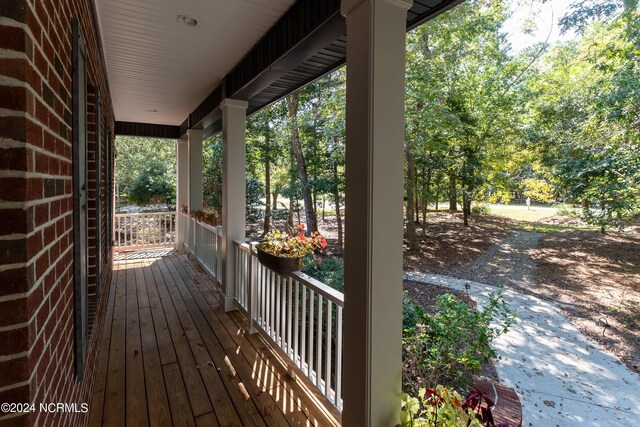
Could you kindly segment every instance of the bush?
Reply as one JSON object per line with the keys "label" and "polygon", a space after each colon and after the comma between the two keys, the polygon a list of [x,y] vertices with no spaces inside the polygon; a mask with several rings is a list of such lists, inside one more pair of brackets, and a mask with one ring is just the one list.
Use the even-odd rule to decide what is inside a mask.
{"label": "bush", "polygon": [[483,425],[476,416],[471,408],[467,406],[461,397],[458,393],[439,384],[435,389],[426,390],[422,389],[418,392],[421,399],[415,398],[405,394],[403,396],[400,426],[405,427],[431,426],[438,427],[483,427]]}
{"label": "bush", "polygon": [[424,309],[420,306],[411,302],[411,300],[407,296],[406,290],[403,299],[403,330],[409,333],[415,332],[418,323],[424,315],[425,313]]}
{"label": "bush", "polygon": [[555,205],[556,211],[556,215],[561,216],[576,216],[578,215],[578,211],[574,208],[568,205],[557,205],[556,207]]}
{"label": "bush", "polygon": [[471,212],[474,214],[488,214],[490,213],[490,209],[488,205],[484,203],[476,203],[471,207]]}
{"label": "bush", "polygon": [[332,257],[324,257],[321,261],[313,262],[305,266],[301,271],[306,274],[341,292],[344,292],[344,261],[342,258]]}
{"label": "bush", "polygon": [[[413,392],[418,387],[434,388],[440,383],[459,391],[466,391],[471,384],[473,377],[479,373],[483,363],[489,362],[496,354],[489,344],[500,335],[506,332],[516,316],[501,297],[501,290],[496,294],[489,295],[489,302],[484,310],[477,311],[470,308],[466,303],[458,301],[453,294],[439,295],[436,300],[437,312],[432,315],[424,313],[415,333],[405,333],[403,349],[406,369],[404,375],[405,388]],[[490,326],[493,321],[498,326]]]}

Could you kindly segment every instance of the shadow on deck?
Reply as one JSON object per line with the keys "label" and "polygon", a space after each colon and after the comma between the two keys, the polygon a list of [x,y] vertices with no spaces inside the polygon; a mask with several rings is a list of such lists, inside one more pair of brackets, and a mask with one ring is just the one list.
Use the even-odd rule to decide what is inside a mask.
{"label": "shadow on deck", "polygon": [[115,254],[114,281],[111,287],[90,414],[90,426],[108,425],[113,426],[136,425],[163,426],[238,426],[337,425],[335,420],[304,383],[291,378],[284,363],[257,334],[250,335],[245,332],[246,320],[239,312],[224,313],[222,296],[212,279],[185,256],[169,248]]}

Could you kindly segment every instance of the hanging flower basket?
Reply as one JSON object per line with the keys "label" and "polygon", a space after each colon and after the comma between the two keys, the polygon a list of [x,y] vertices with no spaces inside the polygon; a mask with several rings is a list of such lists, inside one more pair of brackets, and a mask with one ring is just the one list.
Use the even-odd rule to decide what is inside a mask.
{"label": "hanging flower basket", "polygon": [[326,246],[326,240],[317,232],[311,233],[308,237],[305,233],[304,226],[300,226],[292,228],[287,232],[282,232],[278,230],[273,230],[266,235],[266,240],[257,245],[258,259],[263,265],[284,277],[288,277],[291,272],[301,270],[305,260],[309,261],[315,257],[315,251],[322,251]]}
{"label": "hanging flower basket", "polygon": [[281,276],[288,277],[292,272],[301,270],[302,266],[302,259],[299,257],[294,257],[278,256],[266,251],[260,246],[264,245],[261,243],[256,246],[259,262]]}

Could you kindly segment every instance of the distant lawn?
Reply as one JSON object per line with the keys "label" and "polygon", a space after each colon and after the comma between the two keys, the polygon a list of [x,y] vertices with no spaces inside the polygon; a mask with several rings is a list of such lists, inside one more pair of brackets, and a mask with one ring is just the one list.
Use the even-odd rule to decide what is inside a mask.
{"label": "distant lawn", "polygon": [[547,207],[531,206],[529,211],[526,206],[494,205],[489,205],[490,212],[491,214],[504,216],[519,221],[525,221],[534,222],[546,217],[549,217],[555,215],[556,211],[554,207]]}

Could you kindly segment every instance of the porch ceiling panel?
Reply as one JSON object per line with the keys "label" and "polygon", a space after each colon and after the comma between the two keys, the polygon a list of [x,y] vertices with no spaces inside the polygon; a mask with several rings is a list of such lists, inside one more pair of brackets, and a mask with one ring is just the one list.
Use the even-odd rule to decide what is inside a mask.
{"label": "porch ceiling panel", "polygon": [[[214,90],[220,81],[256,44],[295,2],[295,0],[115,0],[95,0],[117,121],[180,125],[208,94]],[[193,28],[177,21],[178,14],[198,18],[199,24]]]}
{"label": "porch ceiling panel", "polygon": [[[248,113],[252,114],[344,64],[346,59],[346,23],[340,12],[340,0],[166,0],[158,4],[153,0],[96,0],[117,121],[179,126],[182,134],[189,128],[205,129],[205,136],[221,130],[220,103],[225,96],[249,101]],[[465,0],[415,0],[407,16],[407,31],[460,3]],[[199,26],[189,27],[176,21],[177,15],[189,15],[201,20]]]}

